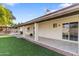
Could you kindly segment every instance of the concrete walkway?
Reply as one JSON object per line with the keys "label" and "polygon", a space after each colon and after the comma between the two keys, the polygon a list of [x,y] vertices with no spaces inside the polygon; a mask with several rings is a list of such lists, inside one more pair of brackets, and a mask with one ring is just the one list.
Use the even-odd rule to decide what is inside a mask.
{"label": "concrete walkway", "polygon": [[66,41],[53,39],[49,39],[41,37],[39,37],[39,42],[44,43],[42,44],[48,45],[52,47],[58,48],[58,49],[69,52],[73,54],[78,54],[78,43],[75,43]]}

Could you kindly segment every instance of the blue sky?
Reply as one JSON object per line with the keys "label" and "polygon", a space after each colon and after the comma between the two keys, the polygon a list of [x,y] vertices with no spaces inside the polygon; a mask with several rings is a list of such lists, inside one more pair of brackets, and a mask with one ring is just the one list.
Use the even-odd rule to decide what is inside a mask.
{"label": "blue sky", "polygon": [[64,4],[58,3],[7,3],[3,5],[5,6],[5,7],[12,11],[14,16],[16,17],[16,21],[14,22],[18,23],[25,22],[33,19],[43,15],[46,13],[45,10],[45,9],[49,9],[49,10],[53,11],[66,7],[72,5],[68,3],[62,3]]}

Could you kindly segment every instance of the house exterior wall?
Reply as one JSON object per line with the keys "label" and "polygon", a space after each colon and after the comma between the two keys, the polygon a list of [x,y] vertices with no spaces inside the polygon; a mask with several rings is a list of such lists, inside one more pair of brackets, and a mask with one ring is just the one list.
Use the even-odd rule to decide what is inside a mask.
{"label": "house exterior wall", "polygon": [[[23,28],[22,32],[23,30],[24,35],[29,35],[31,32],[33,35],[34,31],[34,28],[33,30],[34,24],[29,25],[23,26],[22,30]],[[29,31],[28,29],[29,27]]]}
{"label": "house exterior wall", "polygon": [[[31,32],[33,35],[35,35],[34,40],[40,42],[42,41],[45,44],[46,43],[46,45],[50,45],[51,48],[52,46],[56,48],[61,49],[63,51],[63,50],[68,52],[72,52],[73,54],[76,53],[76,54],[79,54],[79,49],[77,49],[78,48],[78,43],[72,43],[73,42],[67,41],[65,42],[65,41],[62,41],[62,32],[63,32],[63,26],[62,25],[63,23],[70,23],[70,22],[79,22],[79,15],[73,15],[73,16],[69,16],[69,17],[63,17],[63,18],[59,18],[59,19],[53,19],[49,21],[40,22],[40,23],[34,23],[34,24],[26,25],[26,26],[21,26],[21,27],[18,27],[18,33],[19,31],[23,31],[23,35],[20,35],[26,37],[27,40],[27,36],[26,35],[29,35]],[[57,24],[57,27],[56,28],[53,28],[53,25],[55,23]],[[78,40],[79,40],[79,26],[78,26]],[[55,44],[51,42],[54,42],[54,40],[53,39],[59,39],[57,41],[55,41]],[[44,37],[45,38],[45,42],[43,38],[41,39],[41,41],[40,41],[40,38],[39,37]],[[30,29],[28,30],[28,26]],[[50,38],[46,40],[46,38]],[[55,44],[58,44],[58,45],[55,45]],[[34,27],[36,27],[34,28]],[[37,31],[35,32],[35,31]],[[40,36],[38,37],[38,36]],[[31,40],[29,39],[29,40]],[[50,41],[52,41],[50,42]],[[56,43],[56,42],[58,42]],[[78,24],[79,25],[79,24]],[[35,30],[36,29],[36,30]],[[31,37],[31,36],[30,36]],[[58,43],[59,42],[59,43]]]}
{"label": "house exterior wall", "polygon": [[13,28],[10,29],[11,33],[12,34],[16,33],[17,29]]}
{"label": "house exterior wall", "polygon": [[[42,22],[38,23],[38,36],[47,38],[56,39],[62,40],[62,33],[63,29],[62,26],[63,28],[62,24],[64,23],[75,22],[79,22],[79,15],[72,15],[74,16],[65,17],[57,19],[53,19],[49,21]],[[53,24],[56,23],[57,23],[57,27],[55,28],[53,28]],[[79,36],[79,35],[78,34],[78,36]]]}
{"label": "house exterior wall", "polygon": [[[41,41],[44,43],[45,42],[46,41],[46,45],[47,44],[51,46],[57,47],[59,49],[63,49],[61,50],[67,51],[74,54],[74,53],[78,55],[79,55],[79,44],[78,46],[79,40],[79,14],[77,15],[76,15],[65,17],[60,18],[56,19],[53,19],[49,21],[46,21],[38,23],[38,36],[43,38],[47,38],[49,40],[46,40],[44,42],[43,41],[43,39],[38,39],[40,40],[38,41],[42,40]],[[78,41],[65,40],[62,38],[63,34],[62,36],[63,30],[63,23],[70,23],[71,22],[78,22]],[[54,46],[54,44],[57,44],[52,42],[55,41],[53,39],[59,40],[57,43],[58,45],[59,46]],[[56,22],[57,26],[56,28],[53,28],[53,24],[55,24]],[[47,41],[51,40],[51,42],[49,42]],[[62,41],[63,42],[59,43],[58,42]],[[73,48],[73,52],[72,50]],[[61,45],[60,46],[60,44],[61,44]]]}

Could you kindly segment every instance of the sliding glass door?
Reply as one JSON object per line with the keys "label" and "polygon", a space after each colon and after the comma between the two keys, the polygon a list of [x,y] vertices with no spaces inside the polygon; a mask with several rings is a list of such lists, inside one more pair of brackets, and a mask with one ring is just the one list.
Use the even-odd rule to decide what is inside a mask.
{"label": "sliding glass door", "polygon": [[74,23],[70,23],[70,31],[69,29],[70,35],[70,40],[77,41],[78,41],[78,22],[72,22]]}
{"label": "sliding glass door", "polygon": [[78,22],[72,22],[70,23],[64,23],[63,26],[63,39],[75,41],[78,41]]}

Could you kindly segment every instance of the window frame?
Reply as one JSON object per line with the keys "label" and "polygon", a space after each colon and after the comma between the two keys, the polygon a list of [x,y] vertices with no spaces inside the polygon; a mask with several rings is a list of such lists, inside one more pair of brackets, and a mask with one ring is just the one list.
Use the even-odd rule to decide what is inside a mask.
{"label": "window frame", "polygon": [[[76,40],[74,34],[73,34],[73,38],[71,37],[72,33],[75,33],[75,31],[72,32],[70,32],[70,30],[73,30],[73,27],[70,27],[71,26],[73,25],[73,26],[76,26],[76,24],[73,23],[77,23],[77,32],[78,32],[78,27],[79,27],[79,25],[78,26],[79,22],[70,22],[70,23],[63,23],[62,25],[63,25],[62,39],[65,39],[65,40],[70,40],[70,41],[78,41],[78,39],[79,38],[78,35],[79,35],[79,33],[77,34],[77,39]],[[69,31],[68,31],[68,36],[64,34],[65,33],[65,30],[64,29],[69,29]],[[64,25],[68,24],[69,25],[69,27],[65,28]],[[67,31],[66,34],[67,34]],[[75,28],[75,27],[74,27]],[[66,36],[67,36],[67,37]],[[65,38],[66,38],[66,39]],[[71,38],[72,38],[72,39]]]}

